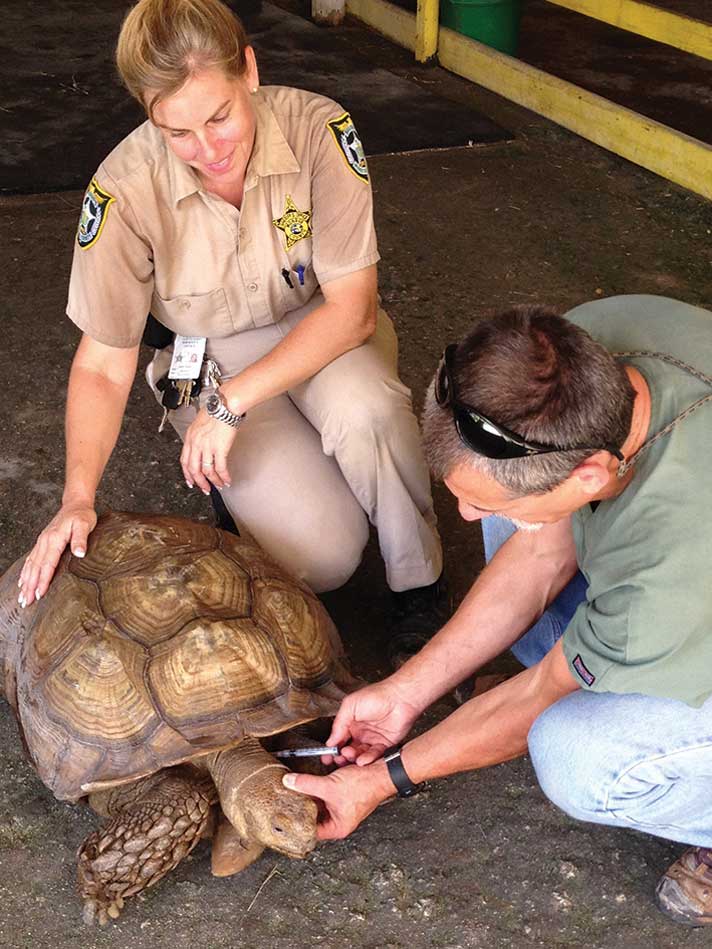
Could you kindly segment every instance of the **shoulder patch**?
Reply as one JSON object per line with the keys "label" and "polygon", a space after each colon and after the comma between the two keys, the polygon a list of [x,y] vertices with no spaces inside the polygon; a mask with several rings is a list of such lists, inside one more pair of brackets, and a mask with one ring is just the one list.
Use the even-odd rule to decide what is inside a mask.
{"label": "shoulder patch", "polygon": [[350,114],[346,112],[339,117],[326,123],[349,168],[361,181],[368,182],[369,178],[367,163],[362,143],[359,137]]}
{"label": "shoulder patch", "polygon": [[79,224],[77,232],[77,242],[82,249],[86,249],[93,245],[100,237],[110,206],[116,200],[113,196],[101,188],[94,177],[91,182],[84,196]]}

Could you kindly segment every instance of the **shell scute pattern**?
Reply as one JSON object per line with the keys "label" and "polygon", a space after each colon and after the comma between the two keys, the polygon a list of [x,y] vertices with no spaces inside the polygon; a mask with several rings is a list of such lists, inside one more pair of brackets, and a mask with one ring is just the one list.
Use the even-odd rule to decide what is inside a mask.
{"label": "shell scute pattern", "polygon": [[100,545],[94,544],[87,557],[80,559],[72,558],[69,570],[78,577],[96,581],[108,575],[117,576],[122,573],[136,573],[145,565],[161,558],[161,551],[172,556],[186,554],[194,558],[200,553],[217,547],[217,536],[204,524],[157,515],[142,515],[140,520],[131,514],[113,513],[110,521],[104,521]]}
{"label": "shell scute pattern", "polygon": [[149,674],[151,689],[162,717],[190,741],[205,733],[207,724],[222,736],[236,729],[236,715],[243,710],[263,705],[281,694],[288,685],[285,668],[269,634],[248,619],[228,621],[197,622],[154,651]]}
{"label": "shell scute pattern", "polygon": [[60,570],[54,581],[52,599],[39,602],[33,635],[25,640],[22,661],[27,688],[42,688],[47,677],[66,660],[67,656],[89,640],[101,634],[104,622],[99,606],[97,586],[79,581],[65,570]]}
{"label": "shell scute pattern", "polygon": [[101,607],[104,613],[133,639],[149,647],[168,640],[194,621],[249,616],[251,611],[250,583],[247,573],[215,549],[196,556],[168,551],[153,560],[146,560],[137,571],[102,578],[99,582]]}
{"label": "shell scute pattern", "polygon": [[91,790],[127,781],[237,743],[244,735],[267,736],[317,717],[334,715],[344,691],[354,685],[338,660],[343,653],[333,624],[317,598],[306,586],[290,577],[248,538],[231,536],[206,525],[168,516],[111,514],[100,517],[83,560],[65,554],[47,595],[22,616],[21,656],[13,652],[17,678],[17,715],[38,774],[60,799],[75,800]]}
{"label": "shell scute pattern", "polygon": [[99,636],[82,639],[46,679],[44,687],[44,699],[67,723],[68,729],[80,740],[98,744],[107,741],[125,740],[130,742],[144,736],[147,729],[155,726],[155,710],[151,695],[146,687],[145,678],[148,657],[143,649],[124,637],[111,623],[106,622]]}
{"label": "shell scute pattern", "polygon": [[257,580],[253,583],[254,599],[254,619],[263,628],[270,630],[275,649],[282,655],[290,684],[302,688],[316,688],[330,679],[333,673],[333,653],[329,647],[329,642],[319,627],[323,619],[319,612],[319,605],[312,594],[307,596],[283,583],[273,580]]}

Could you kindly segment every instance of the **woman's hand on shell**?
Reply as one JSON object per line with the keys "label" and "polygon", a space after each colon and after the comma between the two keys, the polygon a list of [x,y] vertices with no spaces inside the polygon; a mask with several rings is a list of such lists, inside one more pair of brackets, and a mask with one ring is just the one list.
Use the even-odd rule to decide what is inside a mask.
{"label": "woman's hand on shell", "polygon": [[196,485],[207,495],[210,491],[211,484],[218,488],[229,487],[231,482],[227,464],[228,455],[236,435],[236,429],[219,420],[211,418],[203,408],[187,431],[180,459],[186,483],[190,488]]}
{"label": "woman's hand on shell", "polygon": [[61,556],[68,545],[75,556],[82,557],[86,554],[88,537],[98,521],[94,508],[85,504],[64,504],[40,534],[33,548],[26,558],[18,580],[19,590],[18,602],[24,607],[46,593]]}

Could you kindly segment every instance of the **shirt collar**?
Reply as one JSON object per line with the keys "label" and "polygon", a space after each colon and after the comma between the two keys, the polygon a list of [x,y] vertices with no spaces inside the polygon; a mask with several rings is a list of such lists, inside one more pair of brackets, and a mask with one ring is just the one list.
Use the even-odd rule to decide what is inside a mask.
{"label": "shirt collar", "polygon": [[[256,118],[256,129],[254,146],[246,171],[245,188],[255,185],[255,176],[266,176],[277,174],[297,173],[302,169],[285,137],[269,104],[261,90],[251,96]],[[186,163],[177,157],[164,142],[168,163],[171,194],[174,206],[178,204],[182,199],[202,190],[200,179],[196,172]]]}
{"label": "shirt collar", "polygon": [[294,173],[301,171],[300,165],[280,127],[269,103],[261,89],[251,97],[256,117],[256,135],[252,155],[248,164],[246,177],[256,174],[260,176]]}
{"label": "shirt collar", "polygon": [[172,200],[175,206],[184,198],[200,191],[202,186],[197,174],[190,166],[175,155],[168,145],[164,143],[165,152],[168,160],[169,181]]}

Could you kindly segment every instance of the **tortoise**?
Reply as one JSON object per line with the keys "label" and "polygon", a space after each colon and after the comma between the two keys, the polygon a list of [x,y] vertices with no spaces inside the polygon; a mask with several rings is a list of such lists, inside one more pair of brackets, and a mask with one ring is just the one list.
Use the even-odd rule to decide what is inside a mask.
{"label": "tortoise", "polygon": [[286,769],[259,741],[335,713],[343,696],[357,684],[345,668],[340,640],[329,615],[311,590],[274,563],[251,539],[179,517],[109,513],[100,517],[82,560],[65,551],[46,596],[22,610],[17,603],[17,582],[24,558],[20,558],[0,579],[0,687],[15,713],[26,751],[38,775],[60,801],[84,800],[108,821],[85,839],[78,852],[78,879],[86,921],[116,919],[127,898],[154,884],[179,863],[204,836],[212,836],[212,870],[217,875],[229,875],[249,865],[267,846],[296,859],[305,857],[316,844],[317,805],[313,800],[284,787],[281,779]]}

